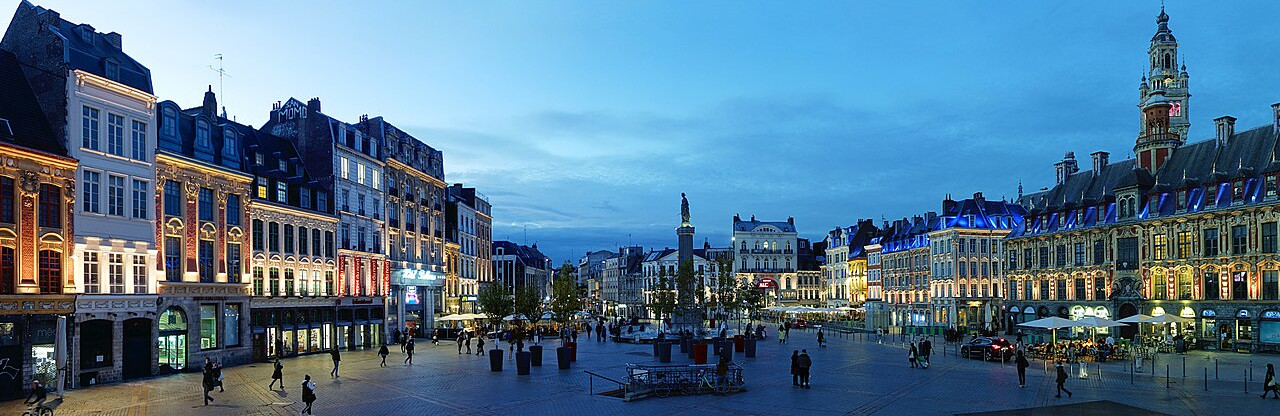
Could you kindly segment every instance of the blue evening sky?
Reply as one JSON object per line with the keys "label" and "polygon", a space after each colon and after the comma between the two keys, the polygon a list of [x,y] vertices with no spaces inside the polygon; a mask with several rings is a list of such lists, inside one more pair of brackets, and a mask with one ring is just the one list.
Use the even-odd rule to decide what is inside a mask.
{"label": "blue evening sky", "polygon": [[[70,20],[123,34],[124,50],[150,68],[159,97],[197,106],[208,83],[217,86],[213,55],[223,53],[228,74],[222,101],[239,121],[260,126],[275,100],[320,97],[325,113],[353,122],[362,114],[381,115],[445,153],[446,180],[478,187],[494,203],[495,238],[537,244],[557,262],[632,242],[651,247],[674,246],[681,191],[688,192],[698,241],[726,246],[734,213],[775,221],[794,216],[802,237],[820,240],[827,230],[865,218],[892,219],[938,209],[944,194],[1013,198],[1020,179],[1029,192],[1052,184],[1054,164],[1070,149],[1087,165],[1088,152],[1107,150],[1118,160],[1130,157],[1138,123],[1137,93],[1159,1],[940,1],[874,2],[638,1],[384,2],[134,1],[129,2],[41,0]],[[1210,137],[1213,117],[1238,116],[1241,129],[1269,123],[1269,105],[1280,100],[1280,59],[1275,25],[1280,3],[1265,1],[1219,2],[1169,1],[1171,25],[1191,76],[1192,142]]]}

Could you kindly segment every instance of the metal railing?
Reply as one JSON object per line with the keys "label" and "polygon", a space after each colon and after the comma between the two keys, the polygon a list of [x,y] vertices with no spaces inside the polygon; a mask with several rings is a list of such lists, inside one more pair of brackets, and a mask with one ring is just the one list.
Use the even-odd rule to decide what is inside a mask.
{"label": "metal railing", "polygon": [[584,373],[588,374],[589,382],[589,395],[595,396],[594,389],[594,379],[599,378],[614,383],[618,385],[622,388],[625,398],[628,388],[628,384],[596,373],[590,371],[584,370]]}

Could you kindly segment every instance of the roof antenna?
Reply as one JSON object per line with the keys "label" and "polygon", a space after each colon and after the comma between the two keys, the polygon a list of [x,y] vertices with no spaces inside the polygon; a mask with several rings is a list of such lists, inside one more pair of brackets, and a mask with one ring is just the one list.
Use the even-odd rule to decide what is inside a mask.
{"label": "roof antenna", "polygon": [[[224,77],[231,77],[223,68],[223,54],[215,54],[214,58],[217,62],[217,69],[213,65],[209,65],[208,68],[219,74],[219,96],[224,103],[225,104],[226,98],[224,91]],[[225,118],[225,105],[224,106],[223,113],[224,113],[223,117]]]}

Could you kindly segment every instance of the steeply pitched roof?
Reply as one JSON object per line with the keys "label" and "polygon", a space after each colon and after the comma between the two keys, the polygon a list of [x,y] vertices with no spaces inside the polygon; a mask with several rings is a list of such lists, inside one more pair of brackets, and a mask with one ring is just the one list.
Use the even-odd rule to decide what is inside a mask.
{"label": "steeply pitched roof", "polygon": [[[148,93],[153,93],[149,69],[142,65],[109,41],[106,34],[96,32],[92,27],[86,24],[78,24],[59,18],[57,26],[48,28],[65,40],[66,54],[66,61],[70,69],[78,69],[116,81]],[[32,4],[24,0],[19,7],[34,7],[38,14],[48,13],[50,10]],[[117,73],[110,77],[107,68],[109,63],[116,65]]]}
{"label": "steeply pitched roof", "polygon": [[15,56],[7,51],[0,51],[0,104],[0,118],[7,120],[13,134],[12,138],[8,137],[8,131],[0,131],[0,142],[7,142],[20,146],[63,156],[67,156],[67,150],[53,132]]}

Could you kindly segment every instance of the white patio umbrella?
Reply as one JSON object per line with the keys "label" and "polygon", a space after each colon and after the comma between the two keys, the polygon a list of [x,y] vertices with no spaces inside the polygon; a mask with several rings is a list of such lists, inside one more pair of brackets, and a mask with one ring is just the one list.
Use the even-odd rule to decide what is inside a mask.
{"label": "white patio umbrella", "polygon": [[1020,324],[1018,326],[1047,329],[1051,330],[1052,342],[1056,345],[1056,329],[1073,327],[1074,326],[1079,326],[1076,321],[1053,316],[1035,320]]}
{"label": "white patio umbrella", "polygon": [[455,321],[462,321],[468,319],[464,315],[458,314],[452,314],[439,318],[438,317],[438,321],[446,322]]}
{"label": "white patio umbrella", "polygon": [[[1142,314],[1136,314],[1134,315],[1120,319],[1116,322],[1126,323],[1139,324],[1147,321],[1153,317],[1148,315]],[[1142,329],[1141,325],[1137,325],[1139,330],[1138,335],[1140,336],[1142,333],[1141,329]]]}
{"label": "white patio umbrella", "polygon": [[1186,323],[1190,321],[1189,319],[1169,314],[1165,314],[1157,316],[1151,317],[1141,321],[1145,323],[1157,323],[1161,324],[1176,323]]}
{"label": "white patio umbrella", "polygon": [[1098,328],[1102,328],[1120,326],[1125,326],[1125,323],[1114,321],[1104,318],[1090,316],[1082,318],[1076,321],[1081,327],[1094,328],[1093,337],[1096,341],[1096,333]]}

